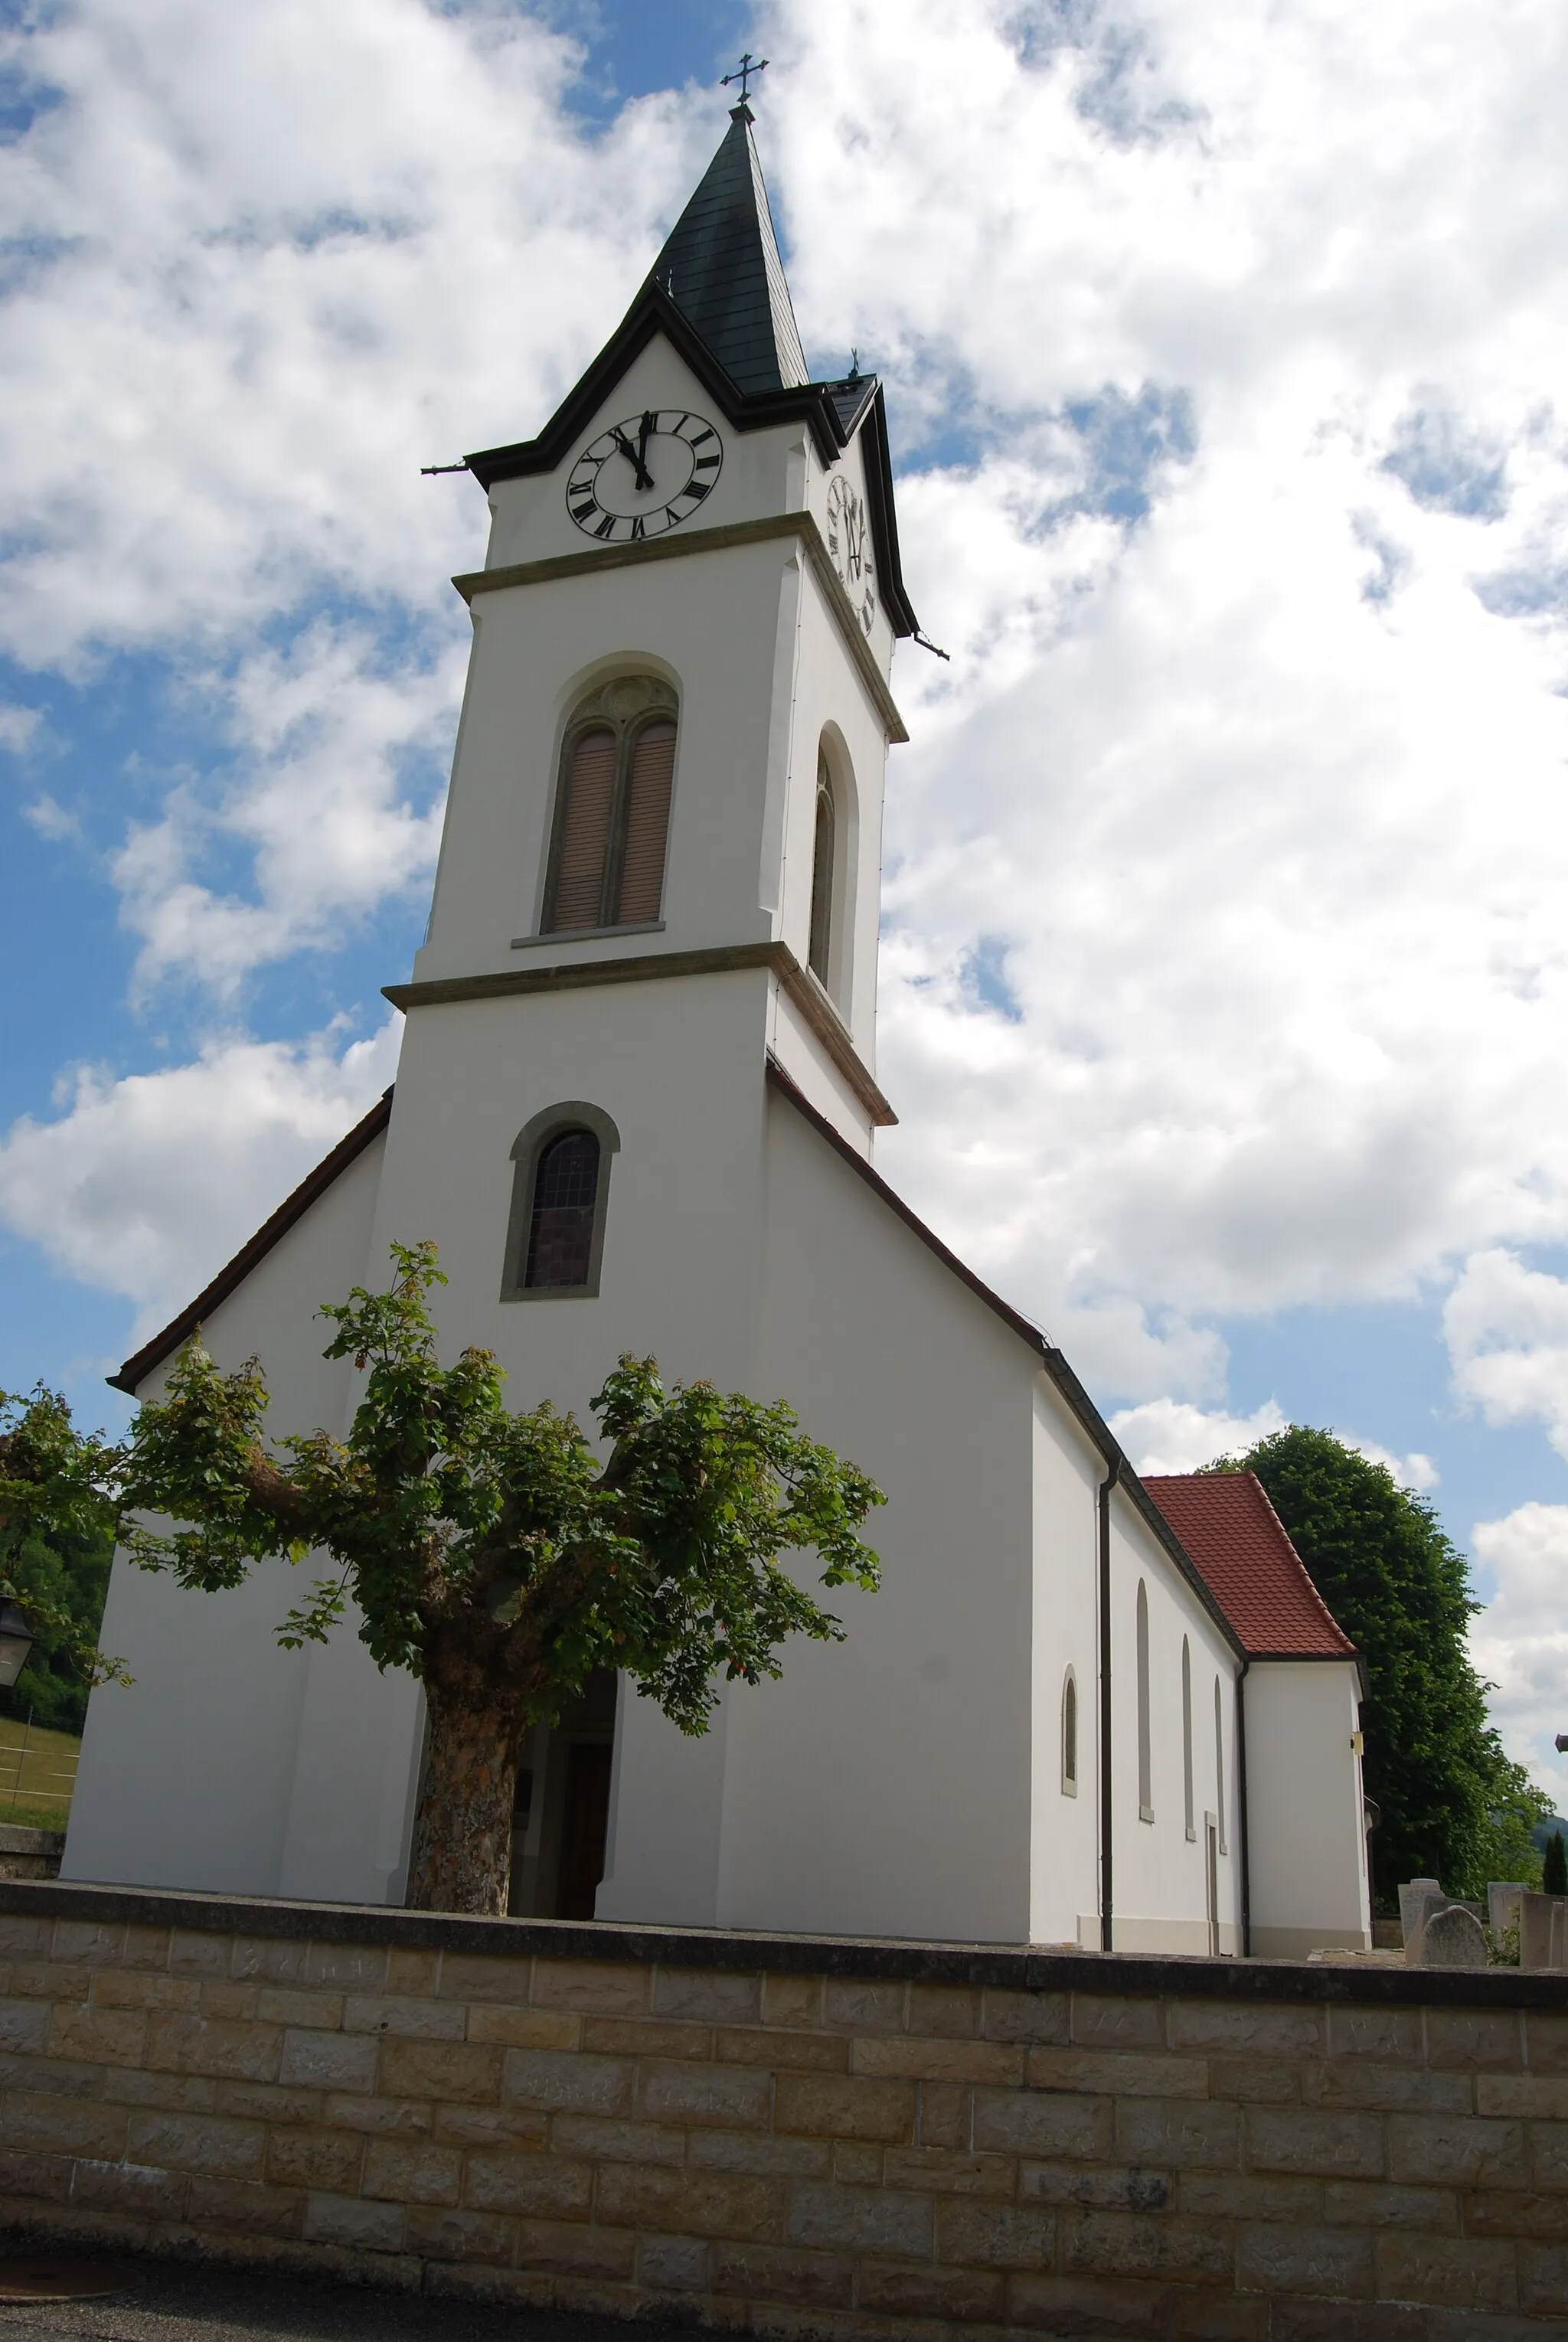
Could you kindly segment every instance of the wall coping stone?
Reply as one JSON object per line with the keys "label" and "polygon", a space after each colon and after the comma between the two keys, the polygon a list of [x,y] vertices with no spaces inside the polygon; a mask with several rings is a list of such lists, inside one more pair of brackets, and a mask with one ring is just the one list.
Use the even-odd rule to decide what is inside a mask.
{"label": "wall coping stone", "polygon": [[0,1854],[25,1855],[55,1857],[63,1854],[65,1832],[14,1824],[0,1823]]}
{"label": "wall coping stone", "polygon": [[0,1879],[0,1915],[411,1947],[518,1957],[541,1957],[752,1972],[764,1971],[987,1986],[1001,1988],[1256,2002],[1540,2008],[1568,2008],[1568,1976],[1513,1968],[1440,1969],[1140,1953],[1110,1954],[1054,1947],[831,1937],[605,1922],[477,1917],[376,1907],[78,1883]]}

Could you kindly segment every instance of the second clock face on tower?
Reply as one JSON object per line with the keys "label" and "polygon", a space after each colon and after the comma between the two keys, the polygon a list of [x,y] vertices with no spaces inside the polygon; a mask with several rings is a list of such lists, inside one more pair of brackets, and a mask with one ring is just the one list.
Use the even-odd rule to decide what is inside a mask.
{"label": "second clock face on tower", "polygon": [[841,471],[831,481],[827,500],[827,542],[831,558],[865,633],[870,635],[875,613],[873,570],[864,504]]}
{"label": "second clock face on tower", "polygon": [[667,532],[700,510],[719,479],[724,449],[717,429],[703,416],[684,409],[646,410],[611,426],[583,449],[569,475],[565,494],[570,516],[585,534],[604,543],[635,543]]}

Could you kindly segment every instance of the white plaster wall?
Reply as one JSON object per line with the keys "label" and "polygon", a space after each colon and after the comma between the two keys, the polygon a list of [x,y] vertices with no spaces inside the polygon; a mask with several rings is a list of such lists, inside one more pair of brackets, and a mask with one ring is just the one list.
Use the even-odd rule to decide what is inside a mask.
{"label": "white plaster wall", "polygon": [[[1114,1948],[1204,1952],[1208,1945],[1204,1815],[1217,1809],[1213,1719],[1214,1679],[1220,1679],[1223,1702],[1226,1778],[1224,1848],[1217,1862],[1221,1951],[1241,1949],[1241,1843],[1236,1825],[1234,1688],[1240,1660],[1197,1594],[1123,1488],[1116,1489],[1112,1501],[1112,1611],[1114,1760]],[[1140,1578],[1146,1586],[1149,1613],[1152,1823],[1139,1817],[1135,1594]],[[1193,1686],[1195,1838],[1185,1836],[1180,1652],[1183,1635],[1190,1640]]]}
{"label": "white plaster wall", "polygon": [[[98,1687],[90,1699],[63,1871],[66,1877],[249,1893],[311,1892],[383,1901],[398,1867],[361,1858],[361,1837],[374,1837],[386,1767],[405,1749],[410,1683],[380,1677],[348,1627],[326,1652],[294,1655],[278,1649],[274,1630],[302,1593],[312,1566],[265,1565],[236,1590],[211,1595],[182,1590],[169,1578],[136,1571],[120,1556],[114,1564],[103,1634],[104,1647],[125,1658],[135,1682]],[[320,1356],[331,1331],[313,1313],[363,1279],[385,1141],[376,1138],[211,1316],[203,1331],[209,1351],[225,1370],[259,1353],[274,1395],[267,1426],[276,1435],[322,1425],[341,1432],[351,1397],[348,1366]],[[335,1675],[344,1728],[323,1800],[333,1808],[342,1857],[329,1885],[291,1887],[290,1847],[302,1817],[295,1797],[301,1737],[323,1670]],[[150,1376],[140,1396],[157,1396],[166,1383],[167,1367]]]}
{"label": "white plaster wall", "polygon": [[[791,1647],[779,1683],[733,1690],[726,1700],[721,1889],[715,1917],[732,1926],[1020,1942],[1029,1932],[1032,1356],[1028,1348],[952,1274],[776,1092],[769,1099],[765,1289],[750,1387],[798,1404],[807,1430],[857,1460],[890,1496],[867,1531],[884,1561],[884,1589],[874,1596],[845,1588],[826,1598],[849,1629],[844,1645]],[[614,1889],[598,1907],[612,1917],[637,1914],[657,1867],[655,1824],[672,1784],[650,1778],[640,1788],[644,1822],[620,1815]],[[644,1857],[634,1874],[628,1849],[641,1842]]]}
{"label": "white plaster wall", "polygon": [[1254,1661],[1245,1681],[1246,1743],[1253,1950],[1258,1957],[1303,1957],[1314,1948],[1366,1948],[1371,1942],[1360,1758],[1353,1745],[1359,1721],[1359,1681],[1353,1662],[1326,1661]]}
{"label": "white plaster wall", "polygon": [[[1097,1489],[1104,1467],[1046,1376],[1038,1375],[1034,1392],[1034,1534],[1032,1778],[1030,1940],[1098,1945],[1099,1753],[1097,1609]],[[1061,1733],[1063,1692],[1069,1666],[1075,1676],[1078,1703],[1076,1794],[1064,1794]]]}

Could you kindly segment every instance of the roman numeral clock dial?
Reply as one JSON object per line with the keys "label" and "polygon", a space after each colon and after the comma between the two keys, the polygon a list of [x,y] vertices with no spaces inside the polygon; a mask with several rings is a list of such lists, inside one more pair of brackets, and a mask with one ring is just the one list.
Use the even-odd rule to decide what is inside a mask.
{"label": "roman numeral clock dial", "polygon": [[642,541],[669,532],[701,508],[718,480],[724,453],[718,431],[701,415],[684,410],[650,410],[611,426],[588,445],[575,461],[566,485],[566,504],[572,518],[585,534],[604,543],[623,544]]}

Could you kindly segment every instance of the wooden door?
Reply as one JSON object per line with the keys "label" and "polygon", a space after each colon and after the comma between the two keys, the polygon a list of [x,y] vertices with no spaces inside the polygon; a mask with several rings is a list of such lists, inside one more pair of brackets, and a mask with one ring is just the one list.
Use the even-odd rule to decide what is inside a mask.
{"label": "wooden door", "polygon": [[593,1919],[596,1891],[604,1875],[613,1749],[609,1743],[572,1743],[568,1750],[556,1916],[570,1919]]}

